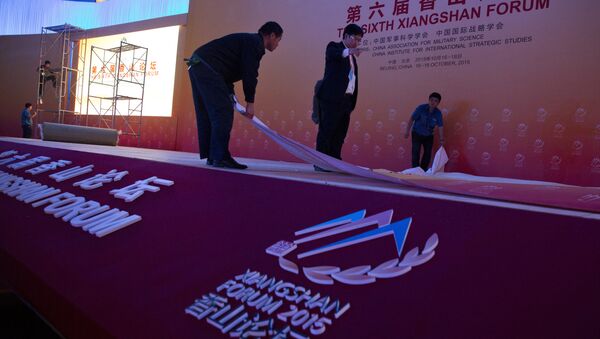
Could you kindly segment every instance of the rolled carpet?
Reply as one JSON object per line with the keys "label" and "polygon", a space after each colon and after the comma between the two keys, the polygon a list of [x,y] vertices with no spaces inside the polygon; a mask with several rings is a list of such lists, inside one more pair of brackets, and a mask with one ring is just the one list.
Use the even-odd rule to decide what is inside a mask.
{"label": "rolled carpet", "polygon": [[54,123],[48,123],[46,122],[41,125],[40,131],[42,140],[55,141],[90,144],[107,145],[117,146],[118,138],[119,133],[116,129],[101,128],[82,126],[70,125]]}

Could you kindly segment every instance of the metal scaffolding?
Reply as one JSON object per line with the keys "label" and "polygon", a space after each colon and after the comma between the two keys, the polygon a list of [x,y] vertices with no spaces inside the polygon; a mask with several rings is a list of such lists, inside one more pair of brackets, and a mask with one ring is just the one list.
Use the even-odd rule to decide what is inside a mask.
{"label": "metal scaffolding", "polygon": [[[65,115],[74,114],[74,123],[78,124],[83,102],[81,95],[84,84],[83,78],[85,67],[87,39],[85,30],[68,24],[56,26],[43,27],[41,33],[39,65],[36,89],[37,96],[36,109],[40,117],[44,112],[53,113],[52,122],[65,123]],[[55,76],[57,87],[53,90],[56,100],[50,100],[44,97],[46,87],[46,82],[50,80],[49,76]],[[51,68],[51,71],[42,69],[45,60],[53,61],[57,57],[60,62],[60,68]]]}
{"label": "metal scaffolding", "polygon": [[[100,127],[120,130],[122,135],[130,135],[138,138],[138,142],[141,135],[142,114],[148,49],[122,41],[118,47],[106,49],[95,46],[91,46],[91,57],[89,70],[86,121],[86,125],[92,124]],[[98,115],[98,123],[90,122],[89,118],[90,114]]]}

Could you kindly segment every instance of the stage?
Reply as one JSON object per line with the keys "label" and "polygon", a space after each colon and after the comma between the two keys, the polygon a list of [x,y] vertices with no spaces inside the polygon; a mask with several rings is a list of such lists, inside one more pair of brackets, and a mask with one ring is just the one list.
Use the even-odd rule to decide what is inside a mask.
{"label": "stage", "polygon": [[[62,167],[36,174],[27,171],[45,163],[8,167],[24,159],[2,163],[0,250],[0,272],[3,281],[27,300],[66,337],[221,337],[258,335],[331,338],[460,337],[595,337],[600,331],[594,312],[600,300],[600,244],[599,213],[592,204],[587,210],[521,203],[518,196],[513,201],[444,192],[336,173],[315,172],[309,164],[238,158],[250,168],[242,172],[207,167],[197,154],[136,148],[71,144],[4,137],[0,139],[0,152],[16,151],[2,159],[29,153],[28,159],[41,156],[71,162]],[[60,201],[27,201],[28,190],[17,191],[16,182],[25,185],[26,180],[73,194],[60,199],[84,199],[85,203],[97,202],[142,218],[105,234],[90,225],[78,226],[62,219],[75,210],[61,210]],[[344,234],[331,234],[339,248],[319,255],[308,255],[316,242],[318,250],[328,247],[326,238],[304,243],[302,232],[336,230],[352,224],[352,245],[342,246]],[[163,181],[146,182],[160,190],[147,190],[130,203],[111,191],[154,177]],[[128,173],[95,189],[86,189],[72,184],[114,169]],[[94,166],[87,174],[58,181],[50,176],[75,166]],[[272,296],[271,308],[253,308],[251,292]],[[297,243],[299,251],[308,250],[306,258],[274,245],[283,240]],[[546,188],[547,196],[565,186],[556,184],[508,181],[512,186],[532,184]],[[358,231],[369,218],[383,215],[364,234]],[[508,180],[472,177],[471,181],[495,182],[499,187]],[[215,301],[215,294],[228,300],[229,309]],[[269,282],[271,278],[278,282],[260,289],[258,281]],[[321,224],[344,216],[345,222]],[[211,299],[213,309],[202,309]],[[369,241],[357,241],[366,234]],[[379,229],[388,233],[375,235]]]}
{"label": "stage", "polygon": [[[67,143],[8,137],[0,137],[0,141],[15,142],[21,144],[85,152],[104,155],[121,156],[134,159],[146,160],[220,171],[232,172],[240,174],[302,182],[328,186],[339,187],[416,197],[428,198],[500,207],[530,211],[595,219],[599,219],[600,207],[596,204],[589,207],[576,208],[543,206],[543,203],[535,204],[526,204],[517,202],[522,198],[516,194],[509,199],[480,198],[467,194],[455,194],[376,180],[334,172],[330,173],[315,172],[312,165],[305,163],[243,158],[236,157],[238,161],[250,166],[247,170],[239,171],[216,168],[206,165],[205,160],[200,160],[197,153],[181,152],[146,148],[126,147],[110,147],[98,145],[91,145]],[[558,190],[565,187],[580,189],[580,195],[584,196],[589,189],[595,192],[600,190],[597,186],[590,188],[566,185],[550,182],[489,177],[482,177],[457,173],[447,173],[435,178],[458,182],[525,185],[531,185],[544,188],[548,191]],[[421,179],[415,176],[416,182]],[[455,182],[448,186],[456,186]]]}

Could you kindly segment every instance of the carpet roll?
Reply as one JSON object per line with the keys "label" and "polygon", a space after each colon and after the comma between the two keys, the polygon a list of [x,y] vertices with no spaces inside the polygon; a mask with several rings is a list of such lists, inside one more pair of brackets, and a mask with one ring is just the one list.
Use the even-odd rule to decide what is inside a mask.
{"label": "carpet roll", "polygon": [[77,143],[92,144],[117,146],[118,141],[118,131],[114,129],[90,127],[84,126],[70,125],[54,123],[50,123],[44,122],[41,128],[41,139],[49,141],[56,141]]}

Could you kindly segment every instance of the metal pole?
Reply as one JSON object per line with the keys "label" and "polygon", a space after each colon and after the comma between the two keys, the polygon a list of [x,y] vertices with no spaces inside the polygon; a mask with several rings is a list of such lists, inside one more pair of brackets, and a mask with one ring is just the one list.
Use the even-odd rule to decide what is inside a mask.
{"label": "metal pole", "polygon": [[[41,121],[41,116],[42,112],[39,108],[40,103],[40,99],[42,96],[40,92],[40,85],[43,86],[43,78],[40,80],[41,72],[39,68],[42,62],[43,56],[44,37],[45,29],[46,28],[42,27],[40,37],[40,45],[39,62],[37,67],[36,76],[36,86],[35,90],[36,96],[35,108],[38,115],[37,119],[38,123],[33,124],[34,131],[33,132],[35,137],[41,137],[38,131],[37,124],[39,127],[39,121]],[[41,88],[43,90],[42,86]]]}

